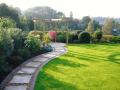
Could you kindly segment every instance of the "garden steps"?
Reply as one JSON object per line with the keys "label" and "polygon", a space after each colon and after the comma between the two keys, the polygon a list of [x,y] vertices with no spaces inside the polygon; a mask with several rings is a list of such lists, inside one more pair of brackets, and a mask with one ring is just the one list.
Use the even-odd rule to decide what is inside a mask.
{"label": "garden steps", "polygon": [[47,53],[37,56],[33,58],[32,58],[21,65],[14,70],[13,71],[2,83],[2,85],[1,90],[34,90],[34,86],[37,75],[40,69],[51,60],[65,53],[66,53],[67,49],[66,51],[65,44],[63,43],[51,43],[51,44],[54,49],[52,52]]}

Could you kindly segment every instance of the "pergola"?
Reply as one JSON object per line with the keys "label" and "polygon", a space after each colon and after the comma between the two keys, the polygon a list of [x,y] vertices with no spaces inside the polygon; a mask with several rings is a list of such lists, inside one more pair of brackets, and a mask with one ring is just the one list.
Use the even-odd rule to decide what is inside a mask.
{"label": "pergola", "polygon": [[[50,25],[55,26],[50,29],[52,30],[57,30],[57,29],[59,25],[59,24],[63,24],[63,29],[66,33],[66,44],[68,44],[69,35],[69,31],[68,24],[69,23],[67,19],[39,19],[35,18],[33,19],[34,23],[34,27],[35,31],[37,28],[36,27],[36,23],[39,22],[43,25],[43,32],[45,32],[46,31],[46,26]],[[47,30],[47,32],[48,31],[50,30]]]}

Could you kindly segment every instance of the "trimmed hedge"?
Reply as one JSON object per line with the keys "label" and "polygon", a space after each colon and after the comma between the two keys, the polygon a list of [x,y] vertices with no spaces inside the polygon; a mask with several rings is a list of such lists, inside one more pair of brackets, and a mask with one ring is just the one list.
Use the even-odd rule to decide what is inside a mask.
{"label": "trimmed hedge", "polygon": [[87,32],[81,32],[78,37],[80,43],[90,43],[91,37],[89,33]]}

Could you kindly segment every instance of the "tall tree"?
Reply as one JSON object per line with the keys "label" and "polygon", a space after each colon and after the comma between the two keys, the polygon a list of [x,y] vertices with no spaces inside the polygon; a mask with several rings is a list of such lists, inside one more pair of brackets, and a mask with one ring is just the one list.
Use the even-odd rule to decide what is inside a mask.
{"label": "tall tree", "polygon": [[105,21],[105,22],[102,28],[102,31],[104,35],[112,35],[113,23],[113,19],[109,18],[108,17]]}
{"label": "tall tree", "polygon": [[92,19],[88,16],[86,16],[82,18],[81,23],[81,29],[84,30],[87,28],[88,24],[91,20]]}
{"label": "tall tree", "polygon": [[64,14],[60,12],[58,14],[57,11],[49,7],[33,7],[35,8],[31,8],[25,11],[24,13],[27,17],[32,18],[37,17],[35,18],[48,19],[55,19],[61,17],[65,16],[64,15]]}
{"label": "tall tree", "polygon": [[86,30],[88,32],[91,34],[95,33],[94,32],[94,25],[92,19],[88,24],[88,26]]}
{"label": "tall tree", "polygon": [[7,5],[3,3],[1,4],[0,5],[0,17],[8,17],[14,20],[16,23],[17,25],[19,22],[19,15],[17,9],[16,9],[12,7],[7,6]]}

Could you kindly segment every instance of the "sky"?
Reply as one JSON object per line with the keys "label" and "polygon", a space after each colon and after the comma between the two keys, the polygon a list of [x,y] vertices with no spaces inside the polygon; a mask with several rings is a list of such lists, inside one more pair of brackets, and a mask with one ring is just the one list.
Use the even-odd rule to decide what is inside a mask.
{"label": "sky", "polygon": [[120,17],[120,0],[0,0],[0,3],[5,3],[9,5],[11,5],[15,7],[19,7],[20,9],[24,11],[25,10],[32,7],[39,6],[48,6],[58,11],[62,11],[67,16],[69,16],[71,11],[73,12],[74,19],[75,18],[82,18],[84,16],[88,16],[95,17],[99,16],[106,17],[112,17],[117,18],[115,17]]}

